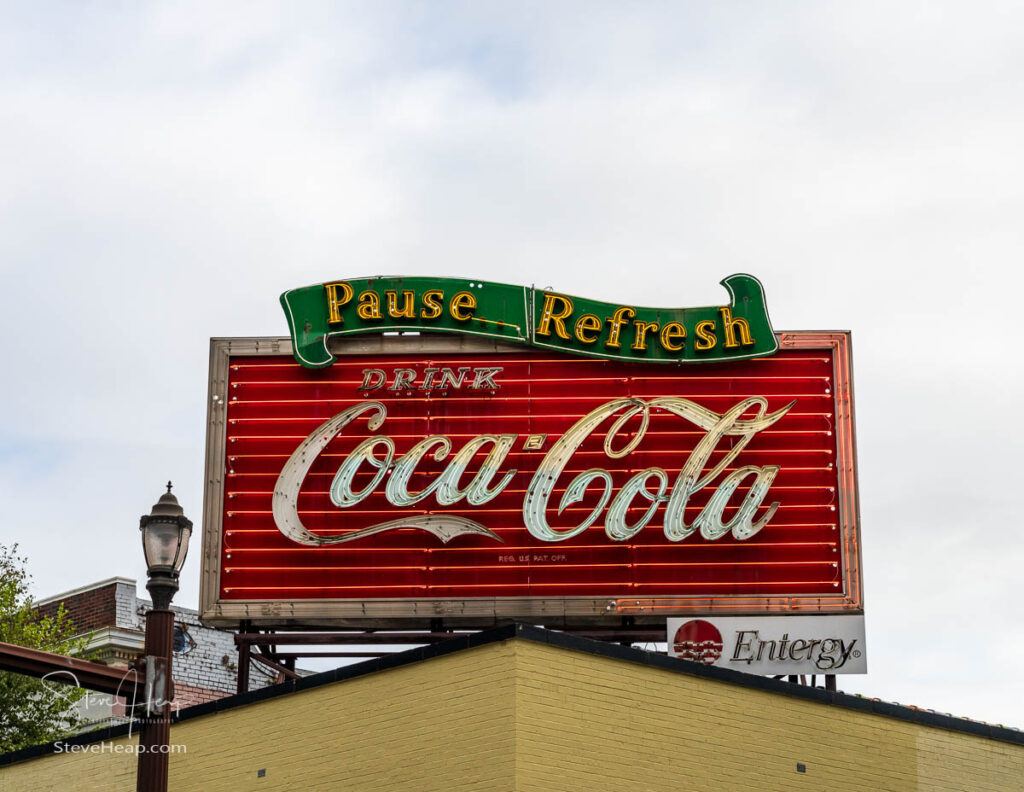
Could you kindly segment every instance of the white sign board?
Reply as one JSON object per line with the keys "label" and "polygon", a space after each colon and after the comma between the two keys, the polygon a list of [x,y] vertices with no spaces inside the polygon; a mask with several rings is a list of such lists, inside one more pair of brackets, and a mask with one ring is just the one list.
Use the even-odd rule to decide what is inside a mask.
{"label": "white sign board", "polygon": [[667,623],[668,653],[675,657],[750,673],[768,675],[795,674],[839,674],[866,673],[865,628],[863,615],[781,616],[745,616],[686,618],[668,618]]}

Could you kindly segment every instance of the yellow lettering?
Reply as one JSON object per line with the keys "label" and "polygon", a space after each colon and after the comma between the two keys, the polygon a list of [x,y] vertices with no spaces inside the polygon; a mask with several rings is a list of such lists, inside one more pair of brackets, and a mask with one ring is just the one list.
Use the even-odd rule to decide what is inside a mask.
{"label": "yellow lettering", "polygon": [[[327,297],[329,313],[328,322],[332,324],[344,323],[340,313],[340,309],[351,300],[353,294],[353,290],[347,282],[338,282],[324,285]],[[341,288],[341,296],[339,299],[338,292]]]}
{"label": "yellow lettering", "polygon": [[421,317],[427,319],[434,319],[439,317],[443,312],[442,303],[444,298],[443,291],[439,290],[428,290],[423,294],[422,301],[424,306],[420,313]]}
{"label": "yellow lettering", "polygon": [[357,315],[363,320],[382,319],[380,307],[380,299],[377,293],[371,290],[368,290],[361,293],[358,300]]}
{"label": "yellow lettering", "polygon": [[[537,328],[537,335],[550,335],[550,327],[553,322],[556,335],[565,340],[571,339],[565,327],[564,320],[572,314],[573,308],[573,302],[567,297],[546,292],[540,321]],[[560,303],[560,311],[555,309],[556,302]]]}
{"label": "yellow lettering", "polygon": [[635,351],[645,351],[647,348],[646,336],[649,331],[653,331],[656,335],[660,325],[656,322],[649,322],[641,320],[634,321],[635,333],[635,341],[631,348]]}
{"label": "yellow lettering", "polygon": [[616,309],[611,318],[606,319],[610,326],[609,337],[605,344],[606,347],[617,349],[621,346],[619,338],[622,326],[635,316],[635,309],[628,307],[621,307]]}
{"label": "yellow lettering", "polygon": [[595,314],[585,314],[580,316],[575,325],[574,332],[575,337],[581,342],[586,344],[590,344],[597,341],[597,334],[589,338],[586,334],[590,332],[599,332],[602,325],[601,321]]}
{"label": "yellow lettering", "polygon": [[403,300],[403,304],[401,309],[398,308],[398,295],[396,291],[388,290],[385,294],[389,316],[393,318],[415,318],[414,294],[412,290],[403,290],[402,294]]}
{"label": "yellow lettering", "polygon": [[[741,345],[746,346],[754,344],[749,324],[745,318],[733,318],[729,307],[723,307],[719,308],[722,319],[725,337],[725,349],[735,348]],[[735,331],[738,327],[740,338],[738,343],[735,336]]]}
{"label": "yellow lettering", "polygon": [[475,309],[477,304],[475,296],[472,293],[463,291],[454,295],[449,307],[452,317],[458,321],[468,321],[471,317],[471,311]]}
{"label": "yellow lettering", "polygon": [[[671,352],[677,352],[682,350],[684,346],[686,337],[686,331],[684,326],[678,322],[669,322],[664,325],[661,332],[659,340],[664,349]],[[673,343],[678,339],[682,343]]]}
{"label": "yellow lettering", "polygon": [[695,332],[698,338],[695,344],[695,349],[704,351],[714,348],[717,342],[715,334],[715,322],[711,320],[705,320],[698,322],[695,326]]}

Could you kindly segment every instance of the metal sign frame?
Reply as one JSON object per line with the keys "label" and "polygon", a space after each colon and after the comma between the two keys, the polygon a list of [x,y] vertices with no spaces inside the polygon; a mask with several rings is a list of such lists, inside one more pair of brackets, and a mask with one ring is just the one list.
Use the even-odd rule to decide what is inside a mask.
{"label": "metal sign frame", "polygon": [[[228,380],[231,356],[292,355],[292,342],[287,337],[211,338],[200,604],[201,621],[210,626],[237,628],[244,623],[264,628],[289,629],[319,628],[410,629],[487,626],[514,619],[556,627],[587,627],[614,624],[663,624],[666,616],[687,616],[705,613],[730,614],[784,613],[863,613],[859,508],[856,484],[855,431],[850,333],[841,331],[777,332],[780,350],[832,350],[838,473],[837,521],[841,549],[840,591],[834,596],[729,596],[662,599],[589,597],[506,597],[459,599],[396,598],[355,601],[332,599],[273,599],[225,600],[220,595],[224,500],[226,481]],[[330,339],[330,353],[340,356],[403,354],[525,354],[523,347],[467,336],[389,335]]]}

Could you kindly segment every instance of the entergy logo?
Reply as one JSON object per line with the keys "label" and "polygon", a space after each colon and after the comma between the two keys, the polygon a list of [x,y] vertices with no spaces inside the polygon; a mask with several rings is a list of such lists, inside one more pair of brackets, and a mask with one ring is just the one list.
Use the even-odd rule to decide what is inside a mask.
{"label": "entergy logo", "polygon": [[710,665],[715,663],[721,657],[723,649],[723,640],[720,631],[710,622],[702,620],[691,620],[680,626],[675,635],[673,643],[675,653],[680,658]]}

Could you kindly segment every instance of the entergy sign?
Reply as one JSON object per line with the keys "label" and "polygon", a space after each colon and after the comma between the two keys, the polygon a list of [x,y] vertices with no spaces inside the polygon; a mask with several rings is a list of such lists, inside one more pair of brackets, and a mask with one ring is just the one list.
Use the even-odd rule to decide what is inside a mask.
{"label": "entergy sign", "polygon": [[675,657],[750,673],[770,675],[793,674],[843,674],[866,673],[865,630],[863,615],[787,616],[760,616],[673,618],[667,620],[668,653]]}

